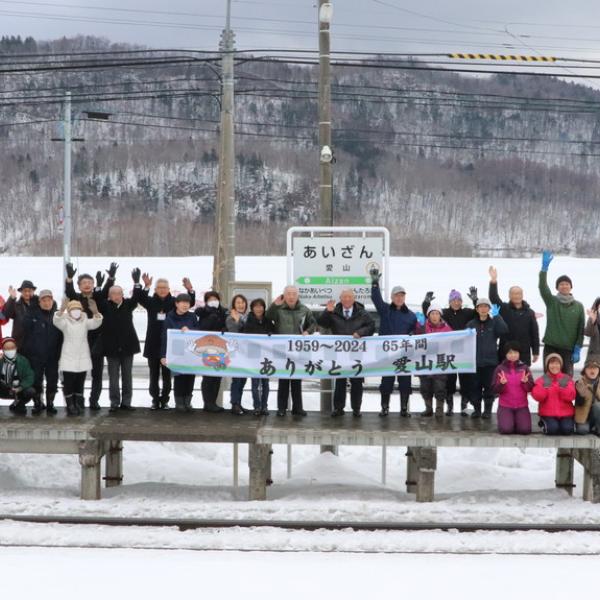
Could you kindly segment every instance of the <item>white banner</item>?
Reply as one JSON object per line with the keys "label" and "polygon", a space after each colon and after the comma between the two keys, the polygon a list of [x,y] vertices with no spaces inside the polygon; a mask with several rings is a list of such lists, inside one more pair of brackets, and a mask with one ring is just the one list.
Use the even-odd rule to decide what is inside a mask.
{"label": "white banner", "polygon": [[268,335],[168,330],[167,361],[169,367],[174,373],[234,377],[298,379],[310,378],[327,379],[331,378],[460,373],[473,373],[476,369],[476,334],[472,328],[463,331],[411,336],[375,336],[356,339],[348,336],[318,335],[307,336],[293,335]]}

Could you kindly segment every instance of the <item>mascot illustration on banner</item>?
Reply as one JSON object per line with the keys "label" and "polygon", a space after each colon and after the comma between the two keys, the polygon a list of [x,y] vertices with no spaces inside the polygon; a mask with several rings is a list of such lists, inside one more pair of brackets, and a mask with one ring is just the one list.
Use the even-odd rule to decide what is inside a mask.
{"label": "mascot illustration on banner", "polygon": [[224,369],[231,363],[230,354],[230,349],[226,340],[220,336],[214,335],[206,335],[193,341],[188,348],[194,354],[201,357],[203,366],[211,367],[218,371]]}

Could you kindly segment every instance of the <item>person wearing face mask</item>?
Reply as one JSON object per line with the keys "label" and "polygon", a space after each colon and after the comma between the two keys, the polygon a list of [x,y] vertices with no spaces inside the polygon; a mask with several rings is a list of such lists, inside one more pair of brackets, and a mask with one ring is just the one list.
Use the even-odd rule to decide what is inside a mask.
{"label": "person wearing face mask", "polygon": [[[107,277],[101,271],[97,271],[95,279],[87,273],[81,274],[76,278],[80,292],[76,292],[73,283],[74,278],[77,272],[72,263],[66,263],[65,296],[70,300],[76,300],[80,302],[87,317],[92,318],[93,314],[88,304],[93,298],[94,291],[103,290],[103,294],[107,294],[108,290],[114,284],[118,266],[117,262],[112,262],[106,271]],[[101,327],[88,331],[88,341],[90,349],[92,362],[91,381],[91,387],[89,399],[90,410],[100,410],[99,401],[103,387],[104,356],[100,344]],[[84,398],[77,398],[80,403],[79,409],[84,410]]]}
{"label": "person wearing face mask", "polygon": [[[53,325],[53,316],[57,309],[51,290],[42,290],[39,295],[39,305],[29,310],[24,321],[25,339],[22,353],[28,358],[35,374],[35,380],[34,385],[36,392],[32,414],[40,414],[45,408],[48,414],[55,414],[54,401],[58,388],[58,364],[62,343],[62,333]],[[44,378],[46,383],[45,393],[46,401],[45,407],[42,398],[42,394],[44,387]]]}
{"label": "person wearing face mask", "polygon": [[59,362],[59,368],[63,376],[63,391],[69,417],[80,415],[80,408],[84,395],[84,386],[87,371],[92,369],[91,353],[88,342],[88,332],[97,329],[102,325],[103,317],[98,311],[96,303],[93,299],[88,299],[88,306],[93,315],[91,318],[87,316],[82,307],[82,303],[76,300],[69,301],[65,298],[60,311],[55,312],[53,316],[53,323],[63,334],[63,342]]}
{"label": "person wearing face mask", "polygon": [[0,398],[11,399],[12,403],[9,408],[13,412],[17,414],[26,414],[26,404],[35,397],[34,380],[34,373],[27,358],[17,353],[16,339],[7,336],[2,342],[2,355],[0,358]]}
{"label": "person wearing face mask", "polygon": [[583,343],[585,320],[585,313],[583,305],[574,299],[572,292],[572,281],[567,275],[563,275],[558,278],[555,285],[557,293],[553,295],[547,283],[547,273],[554,256],[551,251],[544,251],[542,255],[542,268],[539,274],[539,289],[547,310],[547,320],[546,329],[543,340],[544,344],[544,362],[549,354],[559,354],[562,359],[564,372],[573,375],[573,368],[575,363],[579,362]]}
{"label": "person wearing face mask", "polygon": [[[36,287],[30,280],[24,280],[19,288],[16,291],[13,286],[9,286],[9,298],[4,305],[3,314],[6,319],[12,319],[12,336],[16,341],[18,348],[22,348],[24,340],[24,321],[26,313],[29,309],[38,305],[39,298],[35,293]],[[17,291],[21,294],[17,300]]]}
{"label": "person wearing face mask", "polygon": [[[464,307],[462,295],[458,290],[452,289],[449,294],[448,307],[442,310],[442,319],[451,327],[453,331],[461,331],[466,329],[468,323],[478,315],[473,308]],[[452,415],[454,407],[454,396],[457,391],[457,379],[460,384],[461,406],[461,416],[467,416],[467,409],[472,385],[472,375],[468,373],[451,373],[447,374],[446,389],[447,415]],[[428,314],[429,307],[435,297],[433,291],[428,291],[422,304],[422,311],[424,315]],[[477,301],[477,287],[471,286],[467,295],[475,305]]]}
{"label": "person wearing face mask", "polygon": [[112,286],[108,291],[107,297],[101,292],[95,291],[94,296],[99,310],[104,318],[100,340],[103,353],[107,358],[109,377],[109,389],[110,407],[109,412],[115,412],[120,409],[130,411],[135,410],[131,404],[133,392],[132,379],[133,356],[141,351],[137,334],[133,322],[133,313],[142,294],[142,287],[140,283],[141,272],[138,267],[132,270],[132,277],[134,284],[133,295],[129,298],[124,297],[123,288],[117,285]]}
{"label": "person wearing face mask", "polygon": [[[221,299],[219,293],[213,290],[209,290],[204,295],[204,306],[196,309],[195,314],[199,320],[198,328],[202,331],[215,331],[222,332],[226,330],[226,325],[227,311],[221,304]],[[202,376],[201,388],[204,406],[204,410],[208,412],[221,412],[225,409],[217,404],[222,377],[206,376]]]}
{"label": "person wearing face mask", "polygon": [[[161,348],[163,327],[167,314],[175,308],[175,300],[170,291],[169,280],[162,278],[157,279],[154,289],[154,295],[148,296],[153,279],[148,273],[143,273],[142,278],[144,286],[138,302],[147,310],[147,324],[144,351],[143,355],[147,359],[149,371],[149,391],[152,401],[151,410],[168,409],[169,398],[172,387],[171,371],[165,366],[161,365]],[[193,306],[195,303],[195,293],[190,279],[186,277],[181,280],[190,297]],[[159,384],[162,377],[162,391]]]}

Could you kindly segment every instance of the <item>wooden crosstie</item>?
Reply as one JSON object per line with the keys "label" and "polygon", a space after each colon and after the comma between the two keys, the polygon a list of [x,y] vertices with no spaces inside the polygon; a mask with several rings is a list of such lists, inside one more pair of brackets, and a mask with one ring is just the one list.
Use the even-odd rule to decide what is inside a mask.
{"label": "wooden crosstie", "polygon": [[[280,418],[273,415],[258,419],[252,416],[234,417],[228,413],[208,414],[198,409],[188,414],[140,409],[130,413],[90,413],[77,417],[67,417],[63,409],[56,416],[22,417],[16,416],[3,407],[0,411],[0,452],[68,454],[78,455],[81,468],[81,499],[97,499],[101,497],[101,470],[103,457],[105,465],[105,483],[107,487],[121,485],[123,478],[123,443],[136,441],[155,442],[218,443],[248,444],[249,500],[265,500],[271,477],[271,457],[273,444],[303,445],[407,447],[407,491],[415,494],[418,502],[434,501],[437,449],[443,447],[489,447],[556,448],[556,486],[572,494],[574,462],[578,461],[584,468],[583,500],[600,502],[600,438],[593,435],[547,436],[537,433],[529,435],[499,435],[494,417],[487,421],[462,417],[425,418],[415,414],[409,419],[393,415],[383,419],[375,413],[364,413],[359,420],[348,413],[342,417],[334,418],[313,411],[303,418],[290,415]],[[538,418],[534,415],[534,429]]]}

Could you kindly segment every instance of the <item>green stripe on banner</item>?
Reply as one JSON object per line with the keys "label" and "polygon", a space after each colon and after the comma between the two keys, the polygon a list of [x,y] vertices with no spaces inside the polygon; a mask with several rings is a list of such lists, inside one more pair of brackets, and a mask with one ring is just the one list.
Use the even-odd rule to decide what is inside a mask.
{"label": "green stripe on banner", "polygon": [[297,278],[296,283],[306,285],[362,285],[371,283],[371,278],[366,276],[345,277],[343,276],[338,277],[334,276],[302,276]]}

